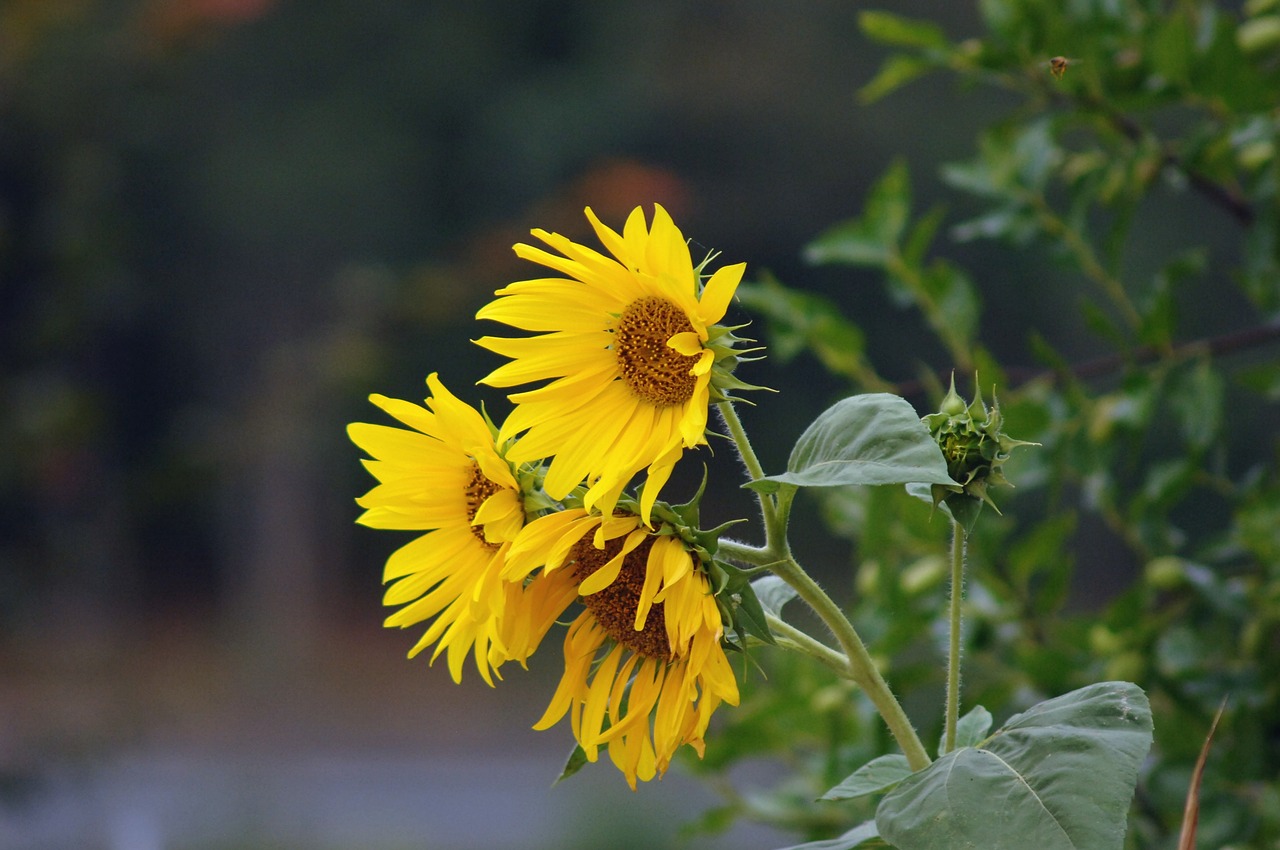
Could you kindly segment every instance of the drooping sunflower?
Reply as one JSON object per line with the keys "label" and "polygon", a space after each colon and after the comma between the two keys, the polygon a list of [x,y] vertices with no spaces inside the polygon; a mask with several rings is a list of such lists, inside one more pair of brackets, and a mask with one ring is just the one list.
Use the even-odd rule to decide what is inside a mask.
{"label": "drooping sunflower", "polygon": [[525,522],[523,500],[514,465],[502,454],[490,424],[474,409],[451,394],[433,372],[427,379],[430,394],[425,407],[375,394],[369,400],[409,429],[361,422],[348,425],[349,438],[373,458],[362,462],[379,483],[356,502],[366,510],[356,521],[373,528],[427,532],[396,550],[386,562],[384,604],[404,606],[385,620],[385,626],[403,628],[435,618],[409,654],[411,658],[435,642],[432,662],[444,651],[452,678],[459,682],[467,653],[472,652],[481,676],[492,686],[494,670],[509,657],[502,638],[503,620],[509,605],[519,604],[520,587],[502,579],[506,554]]}
{"label": "drooping sunflower", "polygon": [[722,267],[705,280],[694,265],[686,241],[666,211],[656,204],[650,228],[640,207],[631,212],[621,234],[602,224],[589,207],[585,213],[611,258],[558,234],[534,229],[533,234],[561,255],[525,244],[515,245],[517,255],[564,275],[515,282],[497,291],[497,298],[476,315],[539,334],[523,338],[483,337],[477,343],[512,360],[482,380],[498,388],[548,380],[546,385],[509,396],[516,408],[502,428],[502,439],[527,431],[509,456],[516,461],[552,458],[544,484],[549,495],[559,500],[586,481],[585,505],[609,516],[630,479],[647,468],[640,513],[648,524],[652,505],[684,450],[704,443],[709,407],[714,389],[713,374],[727,374],[736,358],[729,329],[719,326],[742,278],[745,263]]}
{"label": "drooping sunflower", "polygon": [[665,772],[677,748],[688,743],[701,757],[709,720],[720,703],[738,704],[739,694],[735,677],[722,646],[723,624],[710,583],[684,542],[677,536],[648,528],[637,514],[621,513],[606,518],[577,508],[538,518],[526,526],[508,554],[505,576],[515,582],[526,581],[523,622],[509,630],[512,656],[527,657],[575,598],[584,608],[569,627],[564,644],[565,669],[555,694],[535,729],[549,729],[568,713],[573,733],[589,761],[595,762],[603,746],[632,788]]}

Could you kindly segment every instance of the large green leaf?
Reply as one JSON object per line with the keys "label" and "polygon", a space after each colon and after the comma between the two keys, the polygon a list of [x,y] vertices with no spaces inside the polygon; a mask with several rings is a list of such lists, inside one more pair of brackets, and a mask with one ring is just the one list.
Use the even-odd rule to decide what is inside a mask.
{"label": "large green leaf", "polygon": [[882,800],[875,818],[881,835],[899,850],[947,850],[959,847],[979,847],[990,850],[1119,850],[1123,845],[1127,815],[1140,764],[1152,741],[1152,720],[1148,699],[1138,686],[1125,682],[1107,682],[1087,687],[1039,704],[1016,716],[980,746],[957,749],[902,782]]}
{"label": "large green leaf", "polygon": [[757,480],[749,486],[767,493],[779,486],[814,487],[919,483],[956,485],[948,474],[944,457],[911,405],[900,397],[883,392],[847,397],[824,411],[803,433],[791,453],[787,472]]}

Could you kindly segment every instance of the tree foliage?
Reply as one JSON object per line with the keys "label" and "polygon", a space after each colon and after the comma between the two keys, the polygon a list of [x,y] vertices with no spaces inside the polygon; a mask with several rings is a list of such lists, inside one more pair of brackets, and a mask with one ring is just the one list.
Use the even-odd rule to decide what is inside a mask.
{"label": "tree foliage", "polygon": [[[819,233],[804,254],[812,263],[875,270],[897,307],[921,316],[961,378],[996,396],[1012,433],[1044,444],[1011,460],[1016,489],[998,495],[1003,516],[987,515],[974,528],[967,604],[966,703],[989,708],[998,723],[1044,698],[1108,679],[1131,679],[1149,695],[1156,739],[1129,816],[1128,847],[1164,847],[1176,840],[1193,765],[1221,699],[1229,701],[1200,790],[1200,839],[1204,846],[1270,847],[1280,834],[1280,480],[1275,433],[1280,387],[1280,258],[1276,147],[1280,92],[1280,3],[1251,0],[1238,12],[1213,3],[1166,0],[981,0],[982,34],[953,41],[938,24],[874,10],[861,15],[863,34],[890,50],[879,72],[859,90],[863,102],[879,101],[927,74],[948,75],[961,91],[998,88],[1012,106],[973,139],[956,138],[951,162],[891,162],[865,199],[861,214]],[[819,847],[850,847],[873,838],[871,792],[886,786],[903,766],[872,760],[893,750],[874,715],[815,681],[811,672],[766,664],[770,680],[752,691],[702,765],[715,770],[744,759],[784,756],[800,773],[764,794],[733,796],[709,823],[735,813],[798,829]],[[910,509],[911,496],[892,488],[817,489],[830,531],[854,540],[857,566],[850,612],[906,700],[938,692],[946,562],[942,526]],[[863,327],[831,298],[806,294],[764,277],[742,295],[751,312],[765,315],[775,356],[812,356],[853,391],[929,392],[939,399],[945,378],[924,370],[920,382],[898,383],[879,375],[865,348]],[[1056,350],[1042,327],[1022,330],[1035,365],[1008,363],[986,345],[983,331],[1019,310],[984,291],[984,272],[958,262],[970,243],[988,243],[1015,268],[1030,253],[1050,255],[1070,286],[1061,320],[1089,328],[1092,349],[1083,356]],[[916,210],[911,184],[937,180],[952,196],[947,208]],[[812,736],[794,747],[795,705],[806,706]],[[1044,298],[1041,281],[1027,280],[1015,299]],[[1119,575],[1101,574],[1092,561],[1100,555]],[[846,781],[859,793],[830,793]]]}

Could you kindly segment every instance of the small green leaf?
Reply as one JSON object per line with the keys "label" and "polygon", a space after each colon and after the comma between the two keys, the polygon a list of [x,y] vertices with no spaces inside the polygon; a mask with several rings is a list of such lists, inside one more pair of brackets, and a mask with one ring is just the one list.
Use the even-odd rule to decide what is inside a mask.
{"label": "small green leaf", "polygon": [[928,268],[922,278],[923,285],[936,306],[936,329],[940,336],[952,340],[966,348],[970,347],[978,325],[980,305],[976,291],[966,274],[949,263],[939,260]]}
{"label": "small green leaf", "polygon": [[930,211],[918,220],[912,228],[905,241],[902,252],[904,262],[911,267],[922,266],[928,249],[946,213],[946,209],[941,205],[935,205]]}
{"label": "small green leaf", "polygon": [[770,333],[770,355],[787,362],[806,350],[819,359],[828,371],[860,381],[865,379],[871,370],[864,357],[865,341],[861,329],[847,319],[830,299],[811,293],[789,289],[771,277],[765,277],[761,282],[741,285],[738,290],[738,298],[745,307],[767,319]]}
{"label": "small green leaf", "polygon": [[797,591],[780,578],[776,576],[766,576],[750,583],[761,606],[765,612],[774,616],[780,618],[782,609],[786,603],[797,596]]}
{"label": "small green leaf", "polygon": [[556,779],[553,784],[557,784],[565,780],[579,772],[588,762],[585,751],[579,744],[575,746],[566,761],[561,773]]}
{"label": "small green leaf", "polygon": [[882,266],[895,253],[910,213],[911,193],[909,173],[904,161],[896,160],[869,192],[861,217],[840,223],[822,233],[805,248],[804,256],[808,262],[815,264],[839,263],[857,266]]}
{"label": "small green leaf", "polygon": [[1193,43],[1192,29],[1185,12],[1168,15],[1157,28],[1150,41],[1150,59],[1154,71],[1167,80],[1178,85],[1185,85],[1190,78]]}
{"label": "small green leaf", "polygon": [[784,484],[776,480],[769,478],[764,478],[747,482],[741,486],[754,492],[764,495],[772,495],[777,493],[783,488]]}
{"label": "small green leaf", "polygon": [[[984,740],[993,723],[993,717],[983,706],[976,706],[958,720],[956,727],[956,748],[967,747],[975,747]],[[946,736],[939,744],[938,751],[940,756],[945,755],[943,748]]]}
{"label": "small green leaf", "polygon": [[915,56],[900,54],[888,57],[874,77],[857,91],[857,95],[862,104],[871,104],[934,69],[934,64]]}
{"label": "small green leaf", "polygon": [[983,500],[968,495],[964,493],[955,493],[948,496],[943,504],[949,508],[953,517],[965,531],[966,535],[971,534],[985,503]]}
{"label": "small green leaf", "polygon": [[880,838],[875,821],[868,821],[835,838],[788,846],[780,850],[851,850],[870,840]]}
{"label": "small green leaf", "polygon": [[922,483],[956,486],[948,474],[944,457],[911,405],[900,397],[884,393],[871,393],[846,398],[826,410],[803,433],[792,451],[786,473],[766,477],[753,484],[766,481],[801,487]]}
{"label": "small green leaf", "polygon": [[912,773],[905,756],[900,754],[889,754],[877,758],[863,765],[818,799],[826,801],[846,800],[886,790],[902,781]]}
{"label": "small green leaf", "polygon": [[1129,807],[1141,763],[1152,743],[1152,719],[1147,697],[1137,686],[1123,681],[1096,684],[1037,705],[1014,717],[981,747],[965,747],[949,753],[902,782],[881,801],[875,819],[882,836],[900,850],[942,850],[957,847],[980,847],[986,850],[1119,850],[1123,845]]}
{"label": "small green leaf", "polygon": [[1225,387],[1223,379],[1208,358],[1202,358],[1188,371],[1180,376],[1171,394],[1170,402],[1175,411],[1183,437],[1191,447],[1203,450],[1214,441],[1222,424]]}
{"label": "small green leaf", "polygon": [[943,31],[935,24],[929,21],[914,20],[883,11],[868,10],[859,14],[859,24],[864,33],[872,40],[885,44],[925,48],[947,48],[949,44]]}
{"label": "small green leaf", "polygon": [[750,579],[750,574],[727,562],[715,561],[713,565],[713,574],[718,579],[715,592],[723,614],[727,614],[740,646],[745,647],[747,635],[751,635],[770,645],[774,644],[775,640],[766,620],[765,611]]}
{"label": "small green leaf", "polygon": [[1251,391],[1260,395],[1269,402],[1274,403],[1280,400],[1280,364],[1274,363],[1264,363],[1257,366],[1242,368],[1236,376],[1240,383]]}
{"label": "small green leaf", "polygon": [[1273,50],[1280,42],[1280,16],[1274,15],[1268,15],[1251,19],[1242,23],[1237,32],[1237,43],[1245,53],[1258,53],[1268,50]]}

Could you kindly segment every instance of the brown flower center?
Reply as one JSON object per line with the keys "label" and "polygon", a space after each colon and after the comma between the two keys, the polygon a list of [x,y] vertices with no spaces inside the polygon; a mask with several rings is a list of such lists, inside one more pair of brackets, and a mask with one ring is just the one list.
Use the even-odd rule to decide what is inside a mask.
{"label": "brown flower center", "polygon": [[[663,603],[654,603],[648,612],[644,628],[638,632],[634,627],[636,613],[645,579],[647,559],[655,538],[650,535],[626,556],[619,574],[610,585],[593,594],[582,597],[583,604],[592,612],[598,622],[616,642],[643,656],[670,661],[670,648],[666,630]],[[577,542],[571,553],[574,563],[574,576],[580,583],[605,565],[620,551],[625,537],[609,541],[603,550],[595,548],[591,535]]]}
{"label": "brown flower center", "polygon": [[[503,489],[501,485],[487,478],[483,473],[478,465],[473,461],[471,475],[464,490],[467,508],[467,516],[469,523],[474,522],[475,517],[480,508],[488,498]],[[489,542],[485,538],[483,526],[470,525],[471,533],[485,545],[496,549],[498,545]]]}
{"label": "brown flower center", "polygon": [[681,354],[666,344],[674,335],[696,330],[687,316],[676,304],[658,296],[645,296],[629,304],[621,314],[615,331],[614,348],[623,379],[637,397],[659,408],[682,404],[692,398],[696,384],[696,377],[689,373],[699,358]]}

